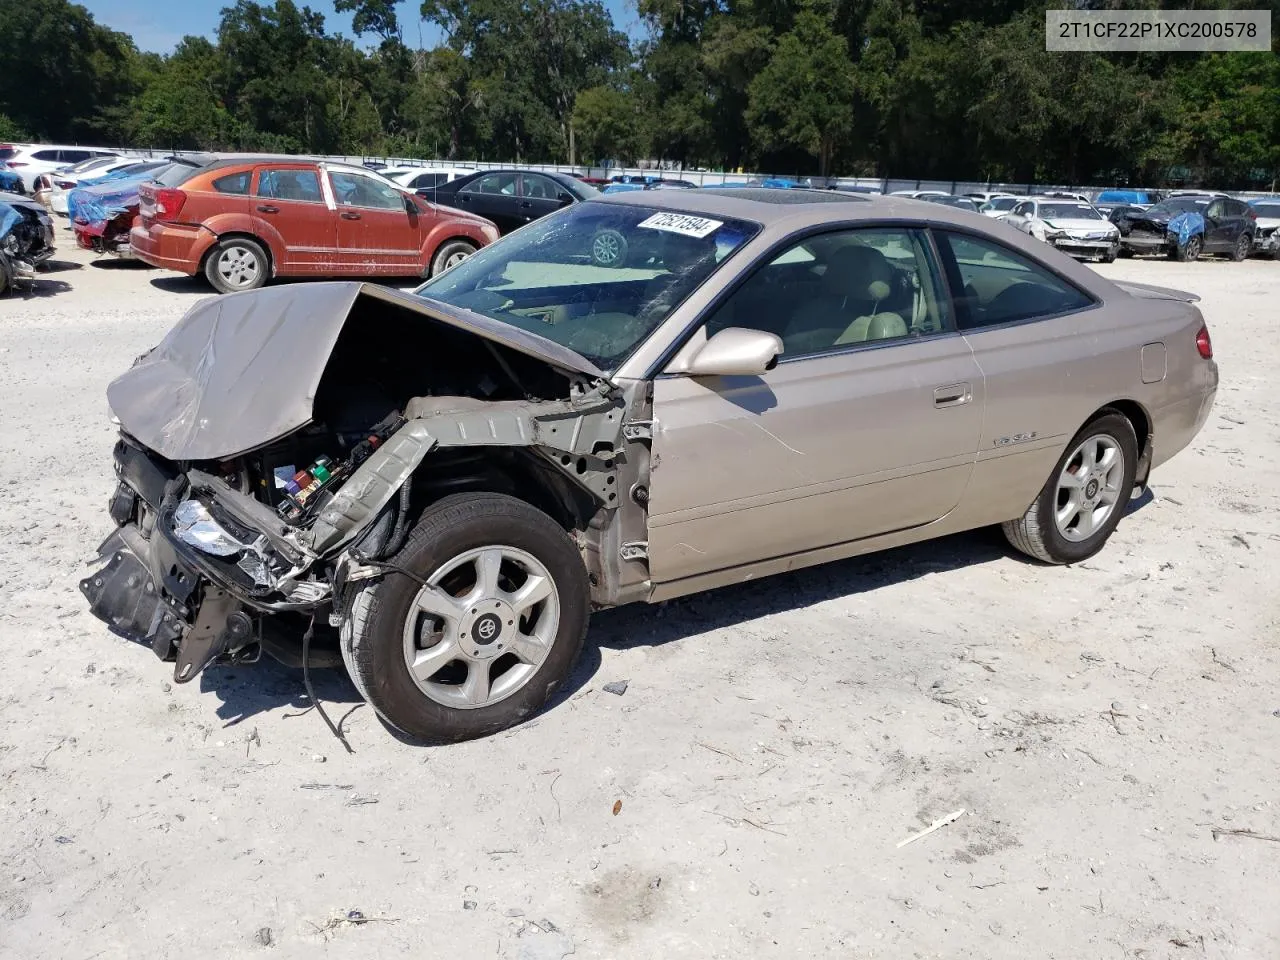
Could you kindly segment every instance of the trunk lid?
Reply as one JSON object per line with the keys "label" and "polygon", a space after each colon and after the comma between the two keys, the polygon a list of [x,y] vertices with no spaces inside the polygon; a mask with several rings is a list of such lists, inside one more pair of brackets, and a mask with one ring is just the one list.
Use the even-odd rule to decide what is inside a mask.
{"label": "trunk lid", "polygon": [[229,459],[297,431],[311,422],[316,392],[336,343],[358,299],[372,298],[413,311],[427,320],[446,324],[543,361],[560,370],[605,380],[605,374],[581,355],[537,335],[470,312],[388,288],[360,282],[325,282],[268,288],[206,299],[195,305],[157,346],[139,358],[132,368],[108,385],[108,403],[124,430],[163,457],[173,461]]}

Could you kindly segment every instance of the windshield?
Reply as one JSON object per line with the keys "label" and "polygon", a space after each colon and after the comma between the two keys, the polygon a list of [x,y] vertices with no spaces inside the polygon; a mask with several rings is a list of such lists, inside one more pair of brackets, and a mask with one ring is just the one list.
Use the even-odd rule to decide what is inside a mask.
{"label": "windshield", "polygon": [[1181,213],[1192,211],[1200,211],[1208,206],[1210,198],[1203,196],[1197,197],[1186,197],[1176,198],[1164,201],[1148,209],[1147,216],[1155,218],[1165,217],[1169,218]]}
{"label": "windshield", "polygon": [[1043,203],[1038,206],[1040,219],[1050,220],[1057,219],[1077,219],[1098,220],[1102,219],[1100,213],[1091,206],[1081,203]]}
{"label": "windshield", "polygon": [[1019,198],[1015,197],[1004,197],[995,199],[990,201],[981,208],[985,210],[1005,211],[1010,210],[1019,202]]}
{"label": "windshield", "polygon": [[1251,205],[1257,216],[1262,218],[1275,219],[1280,219],[1280,203],[1256,203]]}
{"label": "windshield", "polygon": [[606,370],[613,370],[681,304],[728,256],[759,232],[759,224],[628,205],[589,202],[576,204],[538,220],[478,252],[416,290],[417,295],[469,310],[536,334],[572,350]]}

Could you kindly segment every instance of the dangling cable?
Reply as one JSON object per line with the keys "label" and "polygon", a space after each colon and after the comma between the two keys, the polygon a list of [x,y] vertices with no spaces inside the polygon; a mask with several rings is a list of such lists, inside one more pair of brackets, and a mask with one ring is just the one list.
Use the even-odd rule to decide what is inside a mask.
{"label": "dangling cable", "polygon": [[314,633],[315,616],[313,612],[308,627],[303,636],[302,645],[302,659],[304,687],[311,702],[332,733],[343,745],[349,754],[354,754],[354,750],[338,727],[333,723],[316,695],[311,681],[309,667],[309,655],[310,643]]}

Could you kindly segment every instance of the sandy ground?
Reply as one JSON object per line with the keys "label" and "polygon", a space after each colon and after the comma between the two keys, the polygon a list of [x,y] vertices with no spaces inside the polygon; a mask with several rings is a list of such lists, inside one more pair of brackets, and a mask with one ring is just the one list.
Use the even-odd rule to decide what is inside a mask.
{"label": "sandy ground", "polygon": [[[651,608],[599,615],[566,698],[531,724],[485,741],[433,750],[390,737],[339,672],[324,672],[319,688],[356,748],[347,756],[306,703],[298,673],[276,666],[212,670],[183,687],[149,651],[113,637],[87,613],[74,585],[110,524],[104,507],[112,482],[105,385],[208,290],[192,280],[66,253],[33,294],[0,302],[0,957],[11,958],[267,957],[750,958],[1277,958],[1280,950],[1280,724],[1277,569],[1280,552],[1280,426],[1274,373],[1280,361],[1280,263],[1120,261],[1104,273],[1199,291],[1223,371],[1218,407],[1197,442],[1154,476],[1154,496],[1138,504],[1101,556],[1069,569],[1031,565],[988,530]],[[897,841],[961,808],[963,817],[905,848]],[[603,683],[626,679],[625,696],[602,692]]]}

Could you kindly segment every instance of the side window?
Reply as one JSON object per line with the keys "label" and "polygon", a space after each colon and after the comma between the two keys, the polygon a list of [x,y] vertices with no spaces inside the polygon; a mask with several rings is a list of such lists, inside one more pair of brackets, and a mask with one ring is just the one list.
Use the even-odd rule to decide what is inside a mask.
{"label": "side window", "polygon": [[416,177],[409,185],[411,189],[422,189],[435,187],[446,181],[446,175],[441,173],[425,173]]}
{"label": "side window", "polygon": [[464,188],[464,192],[497,195],[515,196],[517,192],[517,175],[513,173],[494,173],[477,179]]}
{"label": "side window", "polygon": [[59,150],[47,149],[33,152],[31,156],[34,160],[54,163],[59,162]]}
{"label": "side window", "polygon": [[256,195],[263,198],[320,203],[324,202],[317,173],[314,169],[289,169],[268,168],[260,170]]}
{"label": "side window", "polygon": [[931,250],[924,232],[899,228],[845,230],[808,238],[781,252],[758,270],[717,309],[705,324],[709,336],[731,326],[758,329],[777,334],[783,341],[785,359],[845,349],[872,341],[901,340],[938,333],[953,327]]}
{"label": "side window", "polygon": [[1015,205],[1012,210],[1013,214],[1021,216],[1026,215],[1031,215],[1034,209],[1034,205],[1028,202],[1022,202]]}
{"label": "side window", "polygon": [[351,206],[379,209],[404,210],[404,202],[400,191],[389,185],[373,178],[350,172],[330,170],[329,175],[336,202],[340,206]]}
{"label": "side window", "polygon": [[251,176],[251,171],[245,171],[238,173],[232,174],[215,179],[212,183],[215,190],[220,193],[244,195],[248,195]]}
{"label": "side window", "polygon": [[1233,217],[1241,217],[1247,215],[1249,208],[1247,204],[1241,201],[1235,200],[1229,200],[1227,203],[1227,215]]}
{"label": "side window", "polygon": [[555,200],[559,192],[556,184],[547,178],[525,173],[522,177],[523,197],[534,199]]}
{"label": "side window", "polygon": [[1226,214],[1224,201],[1215,198],[1209,205],[1206,212],[1206,217],[1213,219],[1222,219]]}
{"label": "side window", "polygon": [[956,315],[960,330],[972,329],[1051,316],[1083,309],[1094,303],[1090,297],[1033,260],[997,243],[965,234],[938,232],[943,259],[957,304]]}
{"label": "side window", "polygon": [[68,163],[78,163],[89,158],[92,154],[89,150],[69,149],[64,149],[59,152],[61,162]]}

